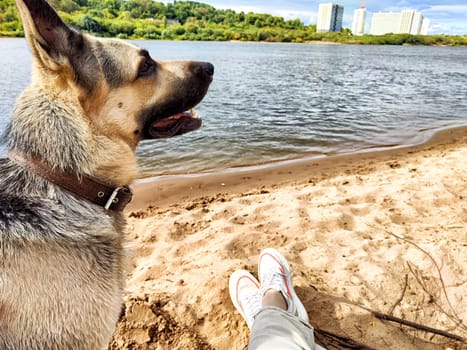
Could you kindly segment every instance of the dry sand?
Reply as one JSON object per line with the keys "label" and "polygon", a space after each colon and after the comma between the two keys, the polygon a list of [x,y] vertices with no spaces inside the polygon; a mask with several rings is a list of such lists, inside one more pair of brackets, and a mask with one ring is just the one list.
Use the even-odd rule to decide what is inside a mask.
{"label": "dry sand", "polygon": [[282,252],[291,264],[297,293],[307,308],[312,326],[339,334],[378,349],[464,349],[466,344],[374,318],[367,308],[467,337],[467,127],[441,131],[427,144],[386,151],[299,161],[259,169],[194,177],[169,178],[135,185],[136,200],[129,211],[129,244],[133,253],[124,308],[110,349],[246,349],[249,333],[245,323],[233,307],[228,292],[228,278],[235,269],[245,268],[256,274],[257,255],[264,247],[273,247]]}

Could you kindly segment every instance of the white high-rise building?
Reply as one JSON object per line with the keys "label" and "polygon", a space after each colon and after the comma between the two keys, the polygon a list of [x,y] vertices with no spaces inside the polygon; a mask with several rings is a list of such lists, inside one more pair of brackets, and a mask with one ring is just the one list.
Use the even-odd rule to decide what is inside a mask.
{"label": "white high-rise building", "polygon": [[417,35],[418,34],[422,34],[423,30],[422,30],[424,18],[422,14],[414,10],[404,10],[400,12],[385,12],[387,13],[379,12],[372,15],[371,26],[370,33],[374,35],[381,35],[389,33],[399,34],[404,33]]}
{"label": "white high-rise building", "polygon": [[342,27],[343,13],[344,9],[343,6],[338,5],[331,3],[321,4],[320,3],[318,11],[317,32],[338,32],[342,31]]}
{"label": "white high-rise building", "polygon": [[399,12],[390,12],[382,13],[384,12],[379,12],[373,14],[371,22],[370,34],[375,35],[381,35],[389,33],[399,33],[400,28],[401,16]]}
{"label": "white high-rise building", "polygon": [[352,27],[352,31],[353,35],[359,36],[364,35],[365,29],[366,20],[366,16],[367,12],[365,7],[365,3],[362,3],[359,9],[354,10],[353,22]]}
{"label": "white high-rise building", "polygon": [[430,20],[426,18],[424,18],[422,22],[422,26],[420,32],[421,35],[428,35],[429,28],[430,24]]}
{"label": "white high-rise building", "polygon": [[317,32],[329,32],[332,14],[333,5],[334,4],[331,3],[327,4],[319,4],[318,14],[317,25]]}
{"label": "white high-rise building", "polygon": [[415,12],[416,11],[410,10],[402,10],[400,14],[400,26],[399,33],[410,33],[412,26],[413,17]]}
{"label": "white high-rise building", "polygon": [[415,34],[413,35],[421,34],[421,31],[423,23],[424,18],[422,14],[419,12],[414,12],[410,34]]}
{"label": "white high-rise building", "polygon": [[401,11],[401,20],[400,33],[408,33],[413,34],[415,35],[420,33],[422,25],[423,17],[421,13],[414,10],[405,10]]}

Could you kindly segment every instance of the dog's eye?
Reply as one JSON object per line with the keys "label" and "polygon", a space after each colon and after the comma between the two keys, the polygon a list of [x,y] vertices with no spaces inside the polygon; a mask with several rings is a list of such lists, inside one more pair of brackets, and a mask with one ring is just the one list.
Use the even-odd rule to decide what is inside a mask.
{"label": "dog's eye", "polygon": [[138,77],[145,76],[152,74],[154,72],[155,64],[153,60],[149,58],[145,58],[145,59],[141,64],[139,68]]}

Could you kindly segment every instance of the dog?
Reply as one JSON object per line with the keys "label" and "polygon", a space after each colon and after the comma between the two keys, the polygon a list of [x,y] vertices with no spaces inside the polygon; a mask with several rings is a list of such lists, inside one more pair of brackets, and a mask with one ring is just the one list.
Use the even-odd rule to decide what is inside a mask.
{"label": "dog", "polygon": [[190,110],[204,98],[213,79],[214,67],[211,63],[188,61],[155,61],[144,49],[123,41],[93,37],[67,26],[45,0],[16,0],[33,60],[32,81],[18,98],[2,141],[7,149],[7,158],[0,160],[0,349],[29,350],[106,349],[121,311],[126,266],[124,206],[132,199],[129,186],[137,176],[136,147],[140,141],[176,136],[200,128],[201,122]]}

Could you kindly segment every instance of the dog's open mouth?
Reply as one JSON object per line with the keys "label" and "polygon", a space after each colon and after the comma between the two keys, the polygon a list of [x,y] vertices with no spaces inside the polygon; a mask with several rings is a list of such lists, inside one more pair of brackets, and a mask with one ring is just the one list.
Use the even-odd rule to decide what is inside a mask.
{"label": "dog's open mouth", "polygon": [[167,118],[153,122],[150,126],[148,131],[149,135],[153,138],[168,138],[179,135],[199,129],[201,126],[202,122],[197,112],[193,110],[189,110],[191,111],[187,111],[173,115]]}

